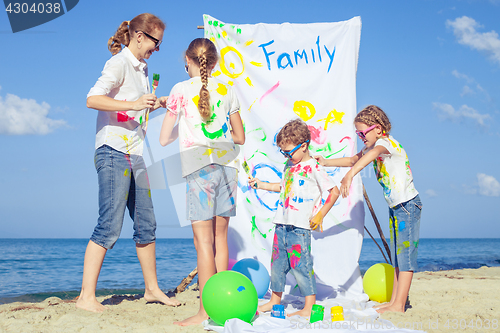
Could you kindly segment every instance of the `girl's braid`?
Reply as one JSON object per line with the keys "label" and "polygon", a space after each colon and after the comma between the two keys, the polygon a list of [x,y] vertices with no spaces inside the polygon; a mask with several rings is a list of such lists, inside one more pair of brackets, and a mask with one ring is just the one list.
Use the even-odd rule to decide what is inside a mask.
{"label": "girl's braid", "polygon": [[202,87],[200,90],[200,98],[198,104],[198,108],[201,116],[204,121],[208,121],[211,116],[210,104],[209,99],[209,93],[207,88],[208,84],[207,60],[205,55],[203,51],[198,57],[198,60],[200,68],[200,74],[202,83]]}

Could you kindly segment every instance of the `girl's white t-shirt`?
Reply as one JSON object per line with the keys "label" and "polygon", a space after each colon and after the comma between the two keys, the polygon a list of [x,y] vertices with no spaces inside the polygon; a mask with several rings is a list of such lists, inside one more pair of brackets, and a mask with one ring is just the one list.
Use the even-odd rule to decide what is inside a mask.
{"label": "girl's white t-shirt", "polygon": [[194,77],[188,80],[178,83],[171,89],[167,103],[167,110],[178,116],[179,143],[182,169],[182,178],[210,164],[216,164],[238,168],[238,150],[232,139],[230,123],[230,115],[239,111],[240,107],[238,99],[231,86],[215,78],[209,77],[207,88],[210,94],[210,104],[213,110],[211,120],[205,123],[201,118],[198,108],[199,95],[202,84],[200,77]]}
{"label": "girl's white t-shirt", "polygon": [[376,142],[374,146],[383,146],[390,154],[380,154],[373,162],[374,170],[378,181],[383,188],[384,195],[389,207],[393,207],[399,204],[412,199],[418,195],[418,191],[414,188],[412,173],[406,152],[399,142],[389,135],[387,138],[379,138]]}
{"label": "girl's white t-shirt", "polygon": [[317,162],[314,157],[304,162],[300,162],[296,164],[287,164],[284,173],[281,184],[281,191],[276,214],[273,222],[276,224],[282,224],[293,225],[297,227],[310,230],[310,220],[321,208],[323,204],[322,199],[322,194],[336,186],[335,182]]}

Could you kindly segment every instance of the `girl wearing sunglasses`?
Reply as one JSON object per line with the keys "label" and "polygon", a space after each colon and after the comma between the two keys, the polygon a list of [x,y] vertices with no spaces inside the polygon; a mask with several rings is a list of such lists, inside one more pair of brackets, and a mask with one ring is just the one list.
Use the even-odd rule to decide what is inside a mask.
{"label": "girl wearing sunglasses", "polygon": [[395,273],[392,297],[389,303],[379,306],[377,311],[381,313],[388,311],[405,312],[405,305],[411,284],[413,273],[417,268],[417,255],[418,249],[420,220],[422,205],[417,191],[413,183],[413,179],[407,155],[402,145],[390,135],[391,124],[385,112],[376,106],[370,105],[357,114],[354,120],[357,134],[365,145],[364,149],[354,156],[335,159],[325,159],[320,156],[314,156],[321,165],[331,167],[351,167],[341,182],[340,192],[344,198],[348,196],[353,177],[372,161],[378,182],[382,185],[385,198],[389,206],[391,260],[395,269]]}

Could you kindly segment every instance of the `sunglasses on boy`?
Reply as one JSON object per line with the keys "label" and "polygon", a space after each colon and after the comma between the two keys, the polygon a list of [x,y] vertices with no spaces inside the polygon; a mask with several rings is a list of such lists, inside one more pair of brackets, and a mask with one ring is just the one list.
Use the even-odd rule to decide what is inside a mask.
{"label": "sunglasses on boy", "polygon": [[302,144],[310,142],[308,141],[310,140],[306,140],[306,141],[297,145],[296,147],[289,151],[283,151],[280,147],[280,152],[287,158],[291,159],[295,151],[297,151],[302,145]]}
{"label": "sunglasses on boy", "polygon": [[135,31],[137,34],[137,32],[141,32],[155,43],[155,48],[159,48],[160,44],[161,46],[162,41],[157,39],[149,34],[143,31]]}
{"label": "sunglasses on boy", "polygon": [[362,141],[364,139],[366,138],[366,134],[370,131],[374,129],[377,125],[373,125],[371,126],[365,130],[363,131],[356,130],[356,133]]}

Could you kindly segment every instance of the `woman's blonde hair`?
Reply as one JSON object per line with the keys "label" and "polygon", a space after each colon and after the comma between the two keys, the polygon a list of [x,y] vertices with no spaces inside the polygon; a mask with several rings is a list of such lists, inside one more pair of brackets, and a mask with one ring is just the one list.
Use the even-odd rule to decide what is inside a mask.
{"label": "woman's blonde hair", "polygon": [[121,23],[114,35],[108,41],[108,48],[110,52],[114,55],[118,53],[122,50],[122,44],[128,46],[130,42],[132,34],[135,34],[135,31],[142,31],[151,34],[156,30],[164,31],[166,26],[164,22],[156,16],[152,14],[148,13],[144,13],[137,16],[130,21],[125,21]]}
{"label": "woman's blonde hair", "polygon": [[[305,142],[311,139],[311,134],[307,124],[303,120],[299,119],[294,119],[285,124],[279,132],[276,138],[276,142],[279,148],[287,144],[297,145]],[[309,143],[306,144],[309,146]]]}
{"label": "woman's blonde hair", "polygon": [[203,120],[206,121],[210,120],[212,115],[212,110],[210,104],[210,95],[207,88],[208,82],[208,69],[214,67],[218,60],[218,55],[216,47],[209,39],[203,38],[197,38],[192,41],[186,51],[186,56],[192,61],[199,66],[202,85],[199,95],[198,108],[200,114]]}
{"label": "woman's blonde hair", "polygon": [[373,105],[369,105],[357,114],[353,122],[358,122],[366,124],[368,126],[376,125],[380,125],[382,129],[384,134],[389,134],[391,128],[391,124],[389,118],[383,110],[377,106]]}

